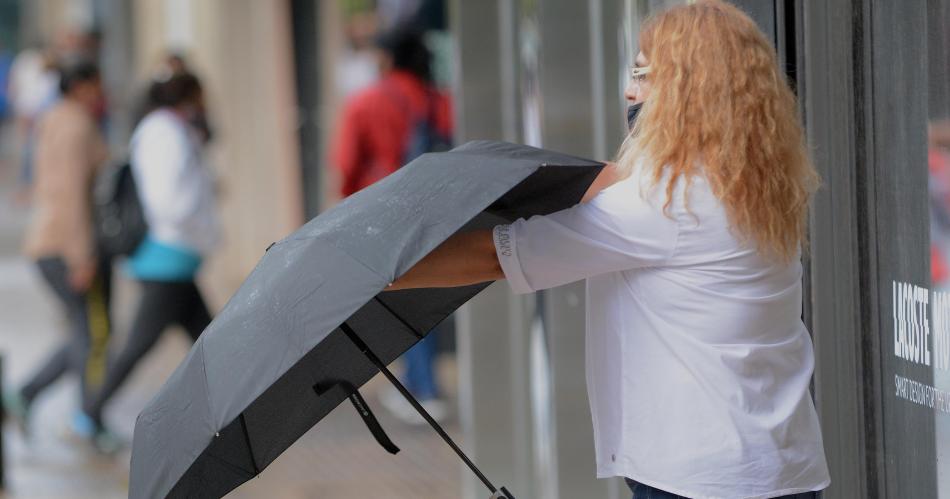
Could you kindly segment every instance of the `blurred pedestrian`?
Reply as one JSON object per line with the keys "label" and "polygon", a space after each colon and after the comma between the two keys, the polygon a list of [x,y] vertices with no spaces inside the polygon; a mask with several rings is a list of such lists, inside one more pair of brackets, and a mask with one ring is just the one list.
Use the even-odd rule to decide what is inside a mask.
{"label": "blurred pedestrian", "polygon": [[346,42],[342,52],[337,59],[335,71],[336,90],[338,95],[343,98],[347,98],[378,80],[379,76],[379,65],[375,50],[374,40],[378,33],[378,17],[373,2],[354,2],[347,5],[344,14],[344,31]]}
{"label": "blurred pedestrian", "polygon": [[10,73],[12,68],[13,58],[12,54],[0,43],[0,126],[8,119],[12,113],[9,91],[10,87]]}
{"label": "blurred pedestrian", "polygon": [[[139,122],[149,113],[154,110],[155,103],[161,101],[163,97],[152,94],[161,91],[162,87],[154,82],[168,80],[174,76],[195,75],[184,54],[176,51],[170,51],[163,56],[154,73],[155,76],[143,93],[143,97],[135,112],[135,122]],[[195,130],[205,145],[213,139],[213,132],[205,106],[204,98],[197,108],[191,111],[188,117],[189,123]]]}
{"label": "blurred pedestrian", "polygon": [[9,93],[10,85],[10,74],[14,55],[0,42],[0,161],[6,162],[16,158],[15,146],[15,139],[12,119],[13,115],[11,102]]}
{"label": "blurred pedestrian", "polygon": [[432,84],[430,64],[431,55],[419,34],[408,29],[382,35],[377,39],[378,57],[381,79],[353,96],[344,104],[333,149],[333,163],[341,175],[340,194],[345,197],[383,178],[417,156],[436,148],[443,148],[451,141],[452,121],[449,97]]}
{"label": "blurred pedestrian", "polygon": [[8,92],[14,117],[17,142],[19,150],[20,170],[16,200],[25,203],[28,199],[33,178],[33,168],[35,144],[34,128],[42,114],[53,106],[60,96],[59,87],[60,75],[53,52],[42,46],[22,50],[15,57],[10,68]]}
{"label": "blurred pedestrian", "polygon": [[640,47],[625,94],[630,103],[644,105],[618,154],[617,163],[604,169],[582,203],[566,210],[453,236],[396,281],[390,289],[461,286],[505,278],[516,293],[527,293],[586,279],[587,309],[586,373],[592,414],[597,477],[625,477],[634,499],[702,497],[814,499],[830,484],[819,421],[810,391],[815,358],[811,336],[802,321],[802,252],[811,198],[820,183],[807,152],[796,100],[781,71],[774,48],[753,20],[733,5],[720,0],[701,0],[664,11],[645,23],[640,32]]}
{"label": "blurred pedestrian", "polygon": [[18,391],[5,397],[7,410],[28,433],[30,409],[37,396],[64,374],[72,372],[80,376],[82,400],[87,400],[103,381],[109,330],[108,306],[110,282],[109,265],[97,257],[91,218],[93,178],[107,160],[107,149],[94,115],[101,104],[103,93],[99,71],[94,63],[77,62],[64,69],[59,86],[64,98],[42,117],[36,128],[35,180],[32,186],[34,211],[26,236],[25,254],[34,260],[42,276],[64,307],[71,334],[35,375]]}
{"label": "blurred pedestrian", "polygon": [[[423,153],[448,149],[451,140],[452,122],[449,98],[432,84],[430,64],[431,56],[419,33],[408,29],[402,29],[381,35],[377,40],[381,80],[357,93],[345,104],[334,149],[334,163],[341,173],[341,195],[345,197],[383,178]],[[430,334],[402,356],[404,368],[403,381],[408,389],[436,419],[445,418],[446,409],[436,377],[435,363],[438,334]],[[406,401],[396,392],[383,393],[382,403],[396,415],[407,422],[420,423],[424,422]]]}
{"label": "blurred pedestrian", "polygon": [[192,126],[196,116],[204,111],[204,95],[199,79],[191,73],[169,75],[152,83],[149,93],[152,108],[135,128],[131,141],[131,165],[149,229],[145,240],[127,261],[126,272],[141,285],[142,291],[125,345],[110,364],[101,390],[83,406],[88,421],[98,432],[107,431],[103,421],[103,409],[142,358],[147,354],[167,327],[177,325],[183,327],[191,340],[195,341],[212,319],[195,279],[204,259],[215,247],[219,239],[219,221],[216,213],[214,180],[204,158],[204,141],[199,130]]}

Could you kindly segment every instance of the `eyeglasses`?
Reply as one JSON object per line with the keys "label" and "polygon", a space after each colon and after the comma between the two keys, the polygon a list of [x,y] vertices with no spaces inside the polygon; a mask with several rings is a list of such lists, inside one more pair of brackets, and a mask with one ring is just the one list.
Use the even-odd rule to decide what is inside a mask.
{"label": "eyeglasses", "polygon": [[649,66],[641,67],[635,67],[630,68],[630,76],[634,83],[639,85],[645,81],[647,76],[651,72],[651,68]]}

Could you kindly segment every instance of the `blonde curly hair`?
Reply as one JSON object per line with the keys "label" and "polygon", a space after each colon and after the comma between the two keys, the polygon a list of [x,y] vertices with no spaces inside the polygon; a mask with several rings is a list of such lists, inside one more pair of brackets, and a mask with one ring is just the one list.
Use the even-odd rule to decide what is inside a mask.
{"label": "blonde curly hair", "polygon": [[794,95],[779,68],[775,50],[753,21],[736,7],[719,0],[704,0],[665,11],[644,23],[640,36],[640,48],[650,65],[649,81],[651,88],[636,125],[619,150],[617,162],[621,169],[630,172],[637,161],[644,160],[652,172],[654,184],[658,184],[669,169],[664,211],[669,212],[675,182],[682,177],[688,182],[699,164],[717,197],[722,201],[736,236],[753,242],[764,256],[786,262],[796,258],[805,239],[809,201],[821,182],[808,155]]}

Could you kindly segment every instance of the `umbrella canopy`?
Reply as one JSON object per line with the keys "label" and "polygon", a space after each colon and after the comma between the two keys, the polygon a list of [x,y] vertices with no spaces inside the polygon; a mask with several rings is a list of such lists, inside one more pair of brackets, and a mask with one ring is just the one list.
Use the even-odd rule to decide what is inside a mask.
{"label": "umbrella canopy", "polygon": [[220,497],[257,475],[303,434],[381,370],[379,362],[390,363],[426,335],[429,330],[488,285],[380,292],[454,233],[508,223],[518,218],[554,212],[578,203],[604,164],[526,146],[477,140],[446,153],[425,154],[383,180],[359,192],[268,249],[257,266],[196,343],[190,353],[137,419],[134,435],[130,489],[130,498],[187,497]]}

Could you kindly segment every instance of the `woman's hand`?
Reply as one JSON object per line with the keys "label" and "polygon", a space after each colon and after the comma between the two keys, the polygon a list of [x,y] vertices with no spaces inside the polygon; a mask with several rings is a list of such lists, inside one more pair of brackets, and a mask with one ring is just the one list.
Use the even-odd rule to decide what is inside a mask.
{"label": "woman's hand", "polygon": [[84,293],[90,289],[97,273],[97,264],[94,259],[90,259],[68,269],[68,280],[71,288],[78,293]]}
{"label": "woman's hand", "polygon": [[504,275],[497,257],[491,230],[479,230],[471,232],[458,233],[449,238],[388,287],[385,290],[394,290],[420,288],[457,287],[502,279]]}

